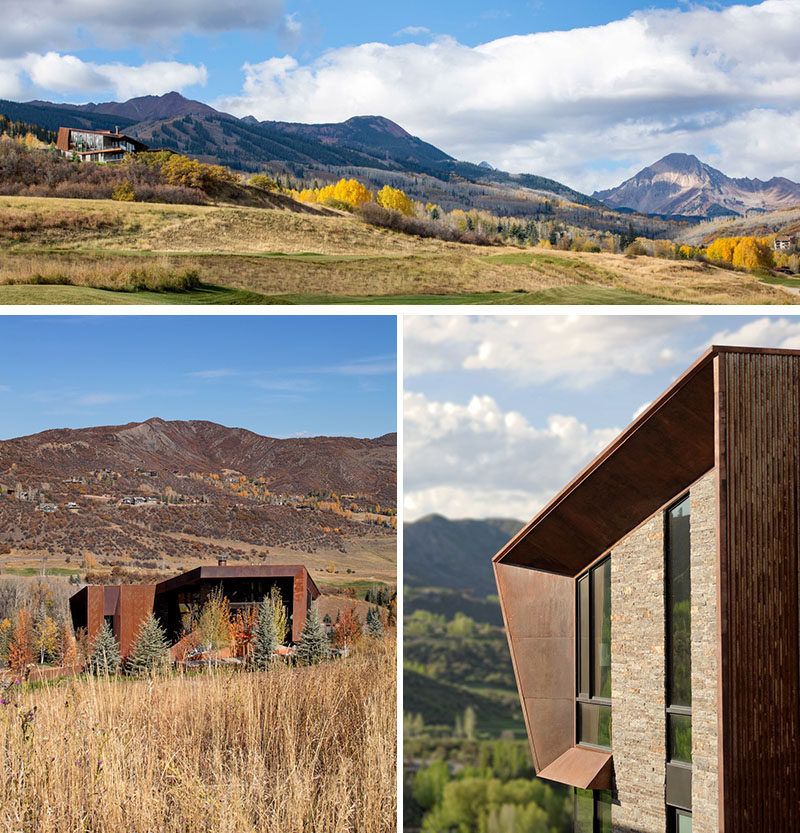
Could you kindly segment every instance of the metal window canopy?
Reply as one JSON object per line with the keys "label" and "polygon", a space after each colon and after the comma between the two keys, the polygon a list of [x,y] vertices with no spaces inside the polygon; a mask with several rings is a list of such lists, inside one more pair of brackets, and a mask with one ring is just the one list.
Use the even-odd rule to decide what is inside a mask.
{"label": "metal window canopy", "polygon": [[[493,565],[535,768],[545,778],[549,767],[575,747],[575,579],[619,542],[713,468],[716,476],[718,597],[719,830],[757,831],[758,810],[785,785],[788,772],[796,783],[776,810],[776,819],[800,816],[800,747],[784,740],[800,735],[800,601],[800,351],[713,345],[495,555]],[[782,692],[766,722],[756,705],[775,690]],[[754,619],[753,610],[759,599],[772,599]],[[607,781],[592,788],[611,786],[611,766]]]}

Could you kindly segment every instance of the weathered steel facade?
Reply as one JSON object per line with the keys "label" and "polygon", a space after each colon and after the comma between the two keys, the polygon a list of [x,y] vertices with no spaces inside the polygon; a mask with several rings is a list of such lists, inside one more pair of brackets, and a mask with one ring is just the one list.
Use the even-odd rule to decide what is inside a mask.
{"label": "weathered steel facade", "polygon": [[260,603],[274,585],[278,587],[290,618],[292,642],[297,640],[305,623],[310,603],[321,594],[304,565],[240,566],[218,565],[200,567],[154,585],[85,586],[71,597],[70,606],[74,629],[85,627],[91,640],[107,618],[119,643],[123,658],[127,656],[142,621],[153,611],[173,642],[181,637],[182,615],[189,607],[201,605],[210,592],[220,587],[234,608]]}
{"label": "weathered steel facade", "polygon": [[[800,351],[713,346],[494,557],[494,567],[515,673],[537,773],[582,789],[614,788],[614,742],[608,752],[577,743],[576,714],[576,578],[611,552],[616,577],[626,572],[624,560],[631,548],[617,546],[645,524],[660,523],[659,514],[701,480],[715,484],[708,506],[717,528],[709,521],[709,542],[716,550],[715,583],[713,549],[709,549],[710,587],[716,586],[716,621],[717,737],[693,736],[692,747],[699,756],[711,745],[717,752],[719,819],[694,819],[697,829],[734,833],[793,830],[800,815]],[[646,830],[667,830],[666,784],[663,826]],[[616,656],[615,667],[625,667],[625,657]],[[706,722],[695,731],[709,732]],[[615,547],[622,561],[614,562]]]}

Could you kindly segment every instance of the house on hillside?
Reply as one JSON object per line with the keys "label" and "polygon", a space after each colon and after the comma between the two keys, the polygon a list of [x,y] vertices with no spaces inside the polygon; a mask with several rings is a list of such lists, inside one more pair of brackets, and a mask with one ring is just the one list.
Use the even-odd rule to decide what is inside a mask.
{"label": "house on hillside", "polygon": [[56,146],[62,155],[76,158],[82,161],[91,161],[105,163],[114,163],[121,162],[126,153],[136,153],[148,150],[148,146],[136,139],[125,134],[120,133],[118,127],[115,131],[79,129],[64,127],[59,127]]}
{"label": "house on hillside", "polygon": [[493,564],[535,768],[540,777],[569,785],[574,789],[575,830],[650,833],[755,833],[796,830],[800,809],[800,350],[712,347],[663,393],[494,557]]}
{"label": "house on hillside", "polygon": [[774,244],[774,251],[787,251],[791,250],[795,247],[796,239],[795,237],[788,235],[779,235],[775,237]]}
{"label": "house on hillside", "polygon": [[257,605],[277,586],[288,614],[292,641],[296,641],[302,631],[311,602],[321,594],[304,565],[228,566],[226,561],[220,560],[217,566],[202,566],[154,585],[87,585],[70,597],[70,610],[74,629],[86,628],[90,641],[99,632],[104,621],[108,621],[119,644],[124,659],[129,653],[141,623],[149,613],[154,613],[173,644],[182,637],[187,615],[193,610],[197,611],[212,592],[219,587],[229,602],[232,612]]}

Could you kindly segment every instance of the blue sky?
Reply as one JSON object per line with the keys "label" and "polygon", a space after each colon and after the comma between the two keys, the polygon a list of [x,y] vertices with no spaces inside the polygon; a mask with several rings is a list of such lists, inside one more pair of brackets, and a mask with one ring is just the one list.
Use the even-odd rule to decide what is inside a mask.
{"label": "blue sky", "polygon": [[800,319],[789,316],[586,315],[471,316],[406,317],[404,325],[404,417],[405,513],[409,521],[435,511],[449,517],[514,517],[527,521],[596,455],[712,343],[800,348]]}
{"label": "blue sky", "polygon": [[[303,62],[309,62],[329,50],[375,41],[390,44],[405,42],[428,43],[433,37],[447,35],[469,47],[507,36],[599,25],[623,18],[640,9],[664,9],[687,8],[690,4],[669,1],[642,3],[622,1],[597,3],[584,0],[517,0],[490,6],[473,0],[463,2],[415,0],[398,4],[345,0],[335,3],[312,0],[285,0],[282,17],[275,14],[275,22],[256,29],[233,28],[226,31],[204,34],[176,31],[174,38],[145,41],[131,48],[110,50],[90,37],[85,40],[87,46],[76,53],[86,60],[99,62],[120,61],[131,64],[165,58],[190,63],[203,63],[210,69],[207,83],[187,87],[185,92],[206,101],[228,96],[242,84],[242,64],[259,62],[270,57],[291,54]],[[735,5],[727,0],[715,4],[721,7]],[[80,101],[80,95],[71,95],[69,100]],[[291,25],[298,27],[296,34],[291,33]]]}
{"label": "blue sky", "polygon": [[203,419],[276,437],[331,435],[372,437],[396,430],[396,322],[391,316],[4,316],[1,323],[6,351],[0,374],[0,440],[53,428],[121,424],[157,416],[166,419]]}
{"label": "blue sky", "polygon": [[800,178],[800,0],[749,2],[654,3],[515,0],[487,8],[485,3],[411,0],[401,4],[307,0],[158,0],[146,0],[121,6],[76,0],[37,0],[37,16],[19,14],[17,0],[0,0],[5,25],[0,33],[0,98],[101,101],[176,90],[239,116],[303,122],[341,121],[356,115],[383,115],[462,160],[489,162],[500,169],[546,175],[586,192],[614,185],[669,152],[693,153],[732,176]]}

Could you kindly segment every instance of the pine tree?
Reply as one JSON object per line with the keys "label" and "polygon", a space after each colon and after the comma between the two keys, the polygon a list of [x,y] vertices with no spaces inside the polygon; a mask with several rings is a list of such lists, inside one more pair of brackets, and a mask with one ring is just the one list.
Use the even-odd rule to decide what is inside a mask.
{"label": "pine tree", "polygon": [[259,607],[258,617],[253,637],[253,651],[252,656],[254,666],[258,669],[266,669],[273,663],[275,650],[278,646],[278,640],[275,628],[275,620],[272,602],[266,595]]}
{"label": "pine tree", "polygon": [[298,664],[303,665],[311,665],[328,658],[330,649],[328,639],[318,614],[316,606],[312,604],[309,609],[303,629],[300,635],[299,641],[295,650],[295,657]]}
{"label": "pine tree", "polygon": [[92,644],[91,651],[87,660],[87,667],[90,672],[97,675],[109,675],[118,673],[121,663],[121,658],[116,639],[107,621],[103,625]]}
{"label": "pine tree", "polygon": [[130,673],[138,675],[161,669],[166,665],[169,644],[164,631],[156,618],[151,612],[141,624],[131,650],[130,656],[127,662],[127,668]]}
{"label": "pine tree", "polygon": [[379,611],[377,607],[370,607],[366,617],[366,630],[368,635],[377,639],[383,638],[384,634],[384,631]]}

